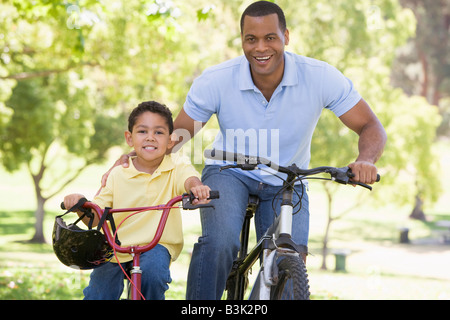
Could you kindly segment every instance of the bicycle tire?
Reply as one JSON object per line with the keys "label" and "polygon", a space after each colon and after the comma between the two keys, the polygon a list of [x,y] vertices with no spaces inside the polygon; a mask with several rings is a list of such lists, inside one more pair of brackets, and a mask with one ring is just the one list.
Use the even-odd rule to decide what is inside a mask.
{"label": "bicycle tire", "polygon": [[[239,299],[238,295],[236,291],[236,285],[238,280],[237,277],[239,277],[237,273],[233,271],[229,276],[226,283],[226,289],[225,287],[226,296],[226,300],[237,300]],[[240,276],[243,277],[242,281],[244,281],[244,294],[248,286],[249,281],[248,278],[248,273],[245,275]]]}
{"label": "bicycle tire", "polygon": [[272,300],[310,300],[309,282],[307,272],[307,270],[303,261],[300,257],[290,256],[281,257],[277,262],[279,276],[277,284],[271,287],[270,298]]}

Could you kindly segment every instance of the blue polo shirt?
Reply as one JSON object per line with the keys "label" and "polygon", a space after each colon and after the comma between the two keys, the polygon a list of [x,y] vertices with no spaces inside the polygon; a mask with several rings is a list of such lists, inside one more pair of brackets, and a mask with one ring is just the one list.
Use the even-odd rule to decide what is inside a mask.
{"label": "blue polo shirt", "polygon": [[[312,135],[323,109],[330,109],[338,118],[357,104],[361,97],[354,87],[351,81],[335,68],[325,62],[287,52],[285,52],[285,69],[283,79],[268,102],[253,82],[248,61],[243,55],[207,69],[194,81],[188,94],[184,106],[185,112],[195,121],[207,122],[213,114],[216,114],[220,128],[212,147],[216,149],[263,157],[281,165],[297,164],[300,168],[307,168],[311,157],[310,152]],[[283,181],[260,170],[246,171],[235,169],[241,173],[271,185],[281,185]],[[221,161],[206,160],[206,164],[225,164]]]}

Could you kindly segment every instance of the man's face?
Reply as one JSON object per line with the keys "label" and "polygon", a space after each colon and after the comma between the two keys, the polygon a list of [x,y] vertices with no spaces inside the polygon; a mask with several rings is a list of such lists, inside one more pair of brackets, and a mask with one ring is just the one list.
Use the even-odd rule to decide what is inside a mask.
{"label": "man's face", "polygon": [[270,14],[270,15],[258,17],[245,16],[241,37],[243,50],[246,57],[250,64],[253,77],[264,76],[278,75],[284,71],[284,46],[289,43],[289,34],[288,30],[283,32],[280,28],[277,14]]}

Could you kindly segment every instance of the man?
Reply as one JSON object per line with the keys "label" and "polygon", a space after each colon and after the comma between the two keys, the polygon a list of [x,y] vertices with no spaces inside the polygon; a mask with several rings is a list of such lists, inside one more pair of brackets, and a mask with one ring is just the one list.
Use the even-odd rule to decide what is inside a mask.
{"label": "man", "polygon": [[[240,57],[206,70],[192,85],[184,106],[174,123],[175,128],[187,129],[193,137],[195,121],[201,121],[204,125],[214,112],[217,116],[221,131],[213,144],[216,149],[247,154],[255,148],[250,140],[242,145],[232,144],[240,139],[227,138],[227,135],[254,130],[258,133],[273,129],[278,130],[279,141],[273,143],[269,138],[270,147],[266,146],[266,154],[258,154],[267,157],[267,150],[271,150],[272,161],[275,156],[281,165],[296,163],[299,167],[307,168],[309,162],[311,137],[323,107],[331,109],[344,124],[359,135],[359,154],[355,162],[348,165],[356,176],[352,180],[370,184],[376,181],[377,169],[374,164],[381,155],[386,141],[386,134],[381,124],[368,105],[358,94],[349,80],[332,67],[322,62],[288,53],[283,50],[289,43],[289,34],[283,12],[275,3],[260,1],[248,6],[241,18],[241,40],[245,57]],[[255,218],[257,233],[259,238],[271,223],[273,215],[271,204],[272,198],[282,181],[257,171],[245,172],[236,169],[219,172],[220,163],[207,162],[202,177],[203,182],[215,190],[219,190],[221,199],[217,201],[215,210],[205,209],[201,213],[203,235],[195,245],[188,276],[187,299],[220,299],[225,286],[225,282],[239,248],[239,234],[249,193],[260,196],[260,207]],[[309,218],[307,198],[305,193],[301,212],[294,216],[293,229],[296,243],[307,245]],[[263,137],[259,136],[258,146]]]}
{"label": "man", "polygon": [[[183,108],[174,122],[174,128],[188,130],[191,138],[195,134],[196,122],[206,123],[212,115],[216,114],[221,129],[213,145],[215,149],[262,156],[282,165],[296,164],[301,168],[307,168],[310,160],[310,148],[312,135],[323,108],[329,109],[348,127],[359,135],[359,154],[354,162],[348,165],[355,175],[353,181],[371,184],[376,181],[377,169],[375,163],[381,155],[386,141],[386,134],[383,127],[368,105],[354,88],[352,82],[331,66],[323,62],[283,51],[289,43],[289,35],[283,11],[276,4],[260,0],[250,5],[243,13],[241,19],[241,38],[244,55],[208,69],[194,81]],[[279,190],[282,181],[259,170],[247,171],[232,169],[219,172],[222,162],[208,160],[202,174],[202,181],[213,190],[219,190],[221,199],[215,202],[215,210],[205,209],[201,211],[202,235],[194,246],[187,284],[187,299],[221,299],[227,277],[239,248],[239,237],[249,193],[260,197],[260,204],[255,216],[255,228],[259,239],[273,220],[272,200]],[[300,245],[307,246],[309,225],[308,197],[306,193],[302,195],[302,210],[293,217],[293,240]],[[293,204],[299,201],[298,197],[304,190],[298,185],[294,194]]]}

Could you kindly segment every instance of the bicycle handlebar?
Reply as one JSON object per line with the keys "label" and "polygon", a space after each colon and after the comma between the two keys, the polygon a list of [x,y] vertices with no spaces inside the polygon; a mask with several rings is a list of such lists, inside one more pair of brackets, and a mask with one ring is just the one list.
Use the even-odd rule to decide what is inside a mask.
{"label": "bicycle handlebar", "polygon": [[[190,194],[186,193],[182,195],[182,205],[184,210],[193,210],[204,207],[214,207],[213,205],[205,204],[201,204],[193,205],[192,202],[196,198],[193,194],[192,192],[188,193]],[[218,191],[211,190],[210,192],[210,196],[208,200],[214,199],[218,199],[220,197]],[[60,206],[62,210],[67,210],[67,209],[64,204],[64,202],[61,202]],[[134,208],[137,210],[143,209],[141,208]]]}
{"label": "bicycle handlebar", "polygon": [[[79,210],[93,210],[100,222],[103,214],[112,214],[118,212],[129,212],[136,211],[132,215],[140,212],[152,210],[163,210],[160,221],[152,241],[146,245],[142,246],[137,245],[133,246],[123,247],[116,243],[106,220],[103,222],[101,227],[106,238],[110,246],[114,248],[117,251],[123,253],[141,253],[150,250],[159,242],[165,227],[169,213],[176,203],[182,201],[183,209],[191,210],[203,207],[214,207],[213,205],[207,204],[200,204],[194,205],[191,203],[196,197],[192,193],[184,193],[183,195],[177,196],[169,200],[166,205],[161,205],[145,207],[128,208],[114,209],[108,208],[108,211],[102,209],[93,202],[86,201]],[[207,199],[219,199],[219,191],[210,191],[210,197]],[[66,210],[63,201],[61,204],[61,209]]]}
{"label": "bicycle handlebar", "polygon": [[[277,171],[283,173],[296,176],[300,180],[307,179],[306,177],[317,174],[322,173],[330,174],[331,180],[341,184],[346,184],[359,185],[372,191],[372,187],[363,183],[350,180],[355,176],[349,167],[336,168],[336,167],[323,166],[310,169],[300,169],[295,164],[285,167],[277,164],[267,159],[257,156],[250,156],[228,152],[213,150],[205,150],[204,154],[206,158],[231,162],[235,162],[237,164],[228,165],[221,167],[221,170],[225,170],[231,168],[238,168],[244,170],[252,170],[256,169],[258,165],[262,164],[272,168]],[[380,176],[378,173],[376,182],[380,181]]]}

